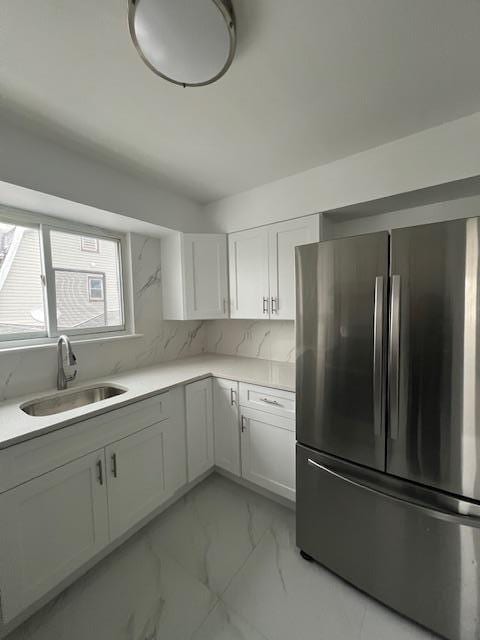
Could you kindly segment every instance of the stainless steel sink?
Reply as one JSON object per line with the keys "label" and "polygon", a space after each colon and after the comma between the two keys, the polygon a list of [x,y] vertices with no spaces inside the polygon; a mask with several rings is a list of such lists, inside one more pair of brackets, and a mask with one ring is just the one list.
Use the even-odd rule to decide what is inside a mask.
{"label": "stainless steel sink", "polygon": [[99,385],[81,389],[68,391],[63,391],[49,397],[37,399],[27,402],[20,406],[22,411],[31,416],[46,416],[59,413],[120,395],[126,392],[126,389],[112,385]]}

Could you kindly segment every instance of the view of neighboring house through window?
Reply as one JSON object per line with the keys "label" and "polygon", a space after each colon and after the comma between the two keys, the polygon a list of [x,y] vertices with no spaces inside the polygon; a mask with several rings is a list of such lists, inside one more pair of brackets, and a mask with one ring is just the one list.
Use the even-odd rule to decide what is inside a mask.
{"label": "view of neighboring house through window", "polygon": [[101,238],[96,239],[98,244],[98,252],[82,249],[84,237],[76,234],[52,230],[51,235],[52,266],[55,276],[57,320],[58,329],[66,331],[73,329],[104,327],[117,327],[123,324],[121,281],[119,266],[119,242],[114,240]]}
{"label": "view of neighboring house through window", "polygon": [[42,268],[39,229],[0,223],[0,339],[19,337],[30,337],[46,335],[46,325],[44,307],[44,298],[42,280]]}
{"label": "view of neighboring house through window", "polygon": [[78,233],[42,226],[21,226],[0,221],[0,340],[49,336],[54,337],[60,333],[91,333],[124,329],[123,291],[121,269],[120,240],[115,238],[82,235]]}

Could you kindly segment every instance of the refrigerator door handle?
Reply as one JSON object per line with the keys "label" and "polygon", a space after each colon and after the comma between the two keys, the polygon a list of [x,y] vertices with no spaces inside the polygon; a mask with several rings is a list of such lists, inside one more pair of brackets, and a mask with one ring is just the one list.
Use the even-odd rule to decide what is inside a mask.
{"label": "refrigerator door handle", "polygon": [[389,346],[388,365],[389,383],[388,387],[389,407],[389,434],[391,439],[397,440],[399,432],[399,359],[400,337],[400,275],[391,275],[390,306]]}
{"label": "refrigerator door handle", "polygon": [[383,355],[384,349],[383,345],[384,327],[384,278],[378,275],[375,280],[374,319],[373,368],[373,401],[374,423],[374,434],[377,438],[382,435],[384,431],[384,403],[383,380]]}
{"label": "refrigerator door handle", "polygon": [[437,502],[431,501],[419,500],[400,492],[395,492],[380,486],[375,487],[346,475],[317,462],[310,457],[307,460],[309,466],[328,474],[336,479],[360,489],[383,497],[396,502],[405,504],[412,508],[428,512],[431,516],[448,521],[454,521],[458,523],[473,525],[480,527],[480,506],[451,496],[446,497],[437,494]]}

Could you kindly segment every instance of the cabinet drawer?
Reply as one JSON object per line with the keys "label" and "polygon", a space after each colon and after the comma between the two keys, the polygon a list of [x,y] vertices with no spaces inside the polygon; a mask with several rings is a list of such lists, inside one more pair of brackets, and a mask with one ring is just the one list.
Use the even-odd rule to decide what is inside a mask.
{"label": "cabinet drawer", "polygon": [[67,463],[90,452],[103,447],[114,441],[166,419],[169,414],[169,392],[122,407],[59,429],[53,432],[13,446],[0,452],[0,493]]}
{"label": "cabinet drawer", "polygon": [[295,394],[291,392],[241,383],[239,393],[241,406],[257,409],[290,418],[295,418]]}

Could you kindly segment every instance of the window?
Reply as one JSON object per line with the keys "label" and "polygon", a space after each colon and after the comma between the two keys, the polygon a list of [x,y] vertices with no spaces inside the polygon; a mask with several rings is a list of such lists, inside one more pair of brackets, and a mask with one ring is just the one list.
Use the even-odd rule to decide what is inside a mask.
{"label": "window", "polygon": [[46,334],[46,325],[44,307],[44,295],[42,281],[41,245],[39,229],[20,226],[0,222],[0,340],[22,337],[40,337]]}
{"label": "window", "polygon": [[99,253],[99,245],[98,238],[93,237],[89,237],[81,236],[81,250],[95,253]]}
{"label": "window", "polygon": [[22,226],[0,221],[0,341],[26,338],[55,337],[64,331],[72,335],[124,330],[125,328],[121,263],[121,241],[117,238],[94,236],[84,236],[77,232],[43,225]]}
{"label": "window", "polygon": [[88,276],[88,289],[89,297],[90,301],[104,301],[104,283],[103,276],[98,277],[92,276]]}

